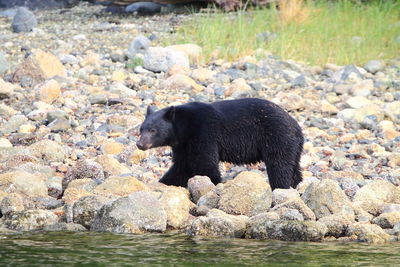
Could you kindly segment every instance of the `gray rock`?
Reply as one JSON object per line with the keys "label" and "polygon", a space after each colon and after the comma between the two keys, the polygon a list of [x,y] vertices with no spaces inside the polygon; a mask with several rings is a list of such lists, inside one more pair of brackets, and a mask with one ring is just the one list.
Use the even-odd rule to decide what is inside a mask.
{"label": "gray rock", "polygon": [[263,239],[274,239],[286,241],[322,241],[327,231],[327,227],[323,224],[318,222],[312,221],[296,221],[278,220],[274,220],[255,218],[250,218],[249,226],[246,232],[246,238]]}
{"label": "gray rock", "polygon": [[143,67],[148,70],[155,72],[167,72],[171,67],[175,65],[180,66],[185,68],[189,68],[189,60],[187,55],[182,52],[171,49],[160,47],[149,47],[144,55],[143,63]]}
{"label": "gray rock", "polygon": [[120,198],[110,204],[103,206],[96,216],[92,225],[91,230],[98,231],[104,231],[118,233],[132,233],[155,232],[162,232],[166,230],[167,222],[167,216],[161,204],[153,194],[149,192],[140,191],[131,194],[126,197]]}
{"label": "gray rock", "polygon": [[69,54],[61,54],[63,55],[59,55],[59,57],[60,61],[64,64],[69,64],[74,65],[72,64],[77,64],[79,63],[78,59],[74,56]]}
{"label": "gray rock", "polygon": [[93,196],[88,196],[80,198],[77,202],[74,203],[73,208],[73,222],[80,224],[89,229],[92,224],[94,219],[98,212],[103,206],[111,201],[111,200],[107,198],[102,196],[92,195]]}
{"label": "gray rock", "polygon": [[349,225],[346,231],[346,235],[349,236],[354,235],[357,237],[357,241],[363,242],[374,243],[385,243],[389,241],[390,237],[387,233],[385,233],[383,229],[377,225],[373,224],[365,223],[355,223],[350,225]]}
{"label": "gray rock", "polygon": [[64,190],[72,180],[78,179],[89,178],[95,180],[93,181],[103,182],[105,179],[104,171],[102,166],[98,163],[92,160],[86,159],[82,159],[84,160],[79,160],[73,167],[69,168],[62,182],[62,186]]}
{"label": "gray rock", "polygon": [[207,176],[196,176],[188,180],[188,189],[190,193],[192,201],[196,204],[200,198],[201,197],[206,194],[215,187],[215,186]]}
{"label": "gray rock", "polygon": [[12,24],[13,31],[17,33],[22,32],[28,32],[32,31],[33,28],[37,26],[37,20],[34,14],[26,8],[24,7],[18,7],[17,10],[16,14],[13,19]]}
{"label": "gray rock", "polygon": [[23,115],[14,115],[5,123],[0,131],[1,132],[5,134],[9,134],[14,132],[18,130],[20,126],[28,122],[28,119]]}
{"label": "gray rock", "polygon": [[203,236],[226,237],[234,237],[239,238],[244,236],[248,220],[247,216],[240,215],[238,216],[226,214],[225,212],[215,209],[211,209],[207,214],[207,216],[202,216],[195,219],[189,229],[187,234],[194,236]]}
{"label": "gray rock", "polygon": [[381,60],[371,60],[367,62],[365,66],[364,64],[364,69],[373,74],[374,74],[379,71],[382,71],[385,67],[385,62]]}
{"label": "gray rock", "polygon": [[69,118],[68,114],[65,112],[61,110],[52,110],[54,111],[49,111],[47,114],[47,121],[50,123],[58,119],[64,119],[68,120]]}
{"label": "gray rock", "polygon": [[107,95],[103,94],[95,94],[97,95],[90,96],[89,99],[90,104],[94,105],[97,104],[103,105],[107,104],[108,100]]}
{"label": "gray rock", "polygon": [[69,120],[65,119],[57,119],[51,122],[51,123],[46,126],[51,129],[51,132],[57,133],[66,131],[70,129],[71,129],[71,123]]}
{"label": "gray rock", "polygon": [[384,213],[377,217],[372,220],[372,223],[375,224],[379,225],[380,227],[384,229],[393,228],[396,224],[400,223],[400,212],[386,212],[388,213]]}
{"label": "gray rock", "polygon": [[268,211],[271,206],[272,200],[272,191],[264,176],[254,172],[245,171],[236,176],[233,180],[228,181],[224,186],[220,194],[220,199],[218,203],[218,209],[222,210],[229,214],[253,216],[259,213]]}
{"label": "gray rock", "polygon": [[3,52],[0,52],[0,75],[2,75],[7,72],[9,68],[9,64]]}
{"label": "gray rock", "polygon": [[307,206],[313,211],[318,219],[332,214],[339,213],[353,213],[352,206],[351,202],[345,194],[337,183],[329,179],[325,179],[319,182],[314,182],[309,185],[306,189],[302,196],[302,198]]}
{"label": "gray rock", "polygon": [[21,195],[17,193],[13,193],[6,195],[0,202],[0,213],[4,215],[7,215],[14,212],[22,211],[26,208],[24,208],[24,203],[23,199]]}
{"label": "gray rock", "polygon": [[136,2],[134,3],[129,5],[125,7],[125,12],[129,13],[133,13],[139,15],[153,15],[161,12],[161,8],[163,5],[158,3],[148,2]]}
{"label": "gray rock", "polygon": [[58,217],[53,212],[45,210],[28,210],[24,211],[20,211],[15,213],[8,217],[4,220],[4,224],[9,228],[15,230],[22,231],[39,230],[43,229],[46,225],[50,225],[54,224],[58,222]]}
{"label": "gray rock", "polygon": [[317,221],[327,226],[327,229],[326,236],[332,236],[338,238],[346,235],[346,231],[349,225],[350,225],[354,222],[354,218],[351,216],[344,214],[332,214],[334,215],[329,215],[321,218]]}
{"label": "gray rock", "polygon": [[361,79],[363,76],[359,70],[355,65],[346,65],[345,67],[334,73],[333,77],[336,81],[340,82],[338,81],[353,79]]}
{"label": "gray rock", "polygon": [[129,51],[129,55],[133,57],[134,56],[137,54],[145,54],[151,44],[151,41],[146,37],[142,35],[139,35],[135,37],[135,38],[131,43],[129,46],[128,51]]}

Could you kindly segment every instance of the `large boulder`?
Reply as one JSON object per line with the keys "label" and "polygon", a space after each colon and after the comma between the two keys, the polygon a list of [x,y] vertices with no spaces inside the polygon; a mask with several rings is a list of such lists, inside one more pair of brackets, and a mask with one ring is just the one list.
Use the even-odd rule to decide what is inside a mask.
{"label": "large boulder", "polygon": [[353,216],[346,214],[333,214],[321,218],[317,221],[319,222],[325,225],[326,225],[327,229],[326,236],[332,236],[338,238],[344,236],[350,224],[354,223],[354,216]]}
{"label": "large boulder", "polygon": [[179,187],[166,187],[161,193],[159,200],[165,211],[167,215],[167,223],[168,227],[175,229],[180,229],[184,227],[188,220],[190,216],[189,211],[193,204],[189,198],[189,193],[186,189]]}
{"label": "large boulder", "polygon": [[104,181],[105,177],[104,176],[104,171],[101,165],[98,163],[94,161],[86,159],[82,159],[84,160],[79,160],[74,166],[69,168],[62,182],[63,189],[67,188],[68,185],[72,180],[79,179],[89,178],[94,180],[98,182],[100,182]]}
{"label": "large boulder", "polygon": [[266,178],[257,173],[245,171],[236,176],[234,179],[227,182],[221,192],[218,207],[221,210],[229,214],[240,215],[253,216],[259,213],[268,211],[271,206],[272,200],[272,192],[270,187],[266,180]]}
{"label": "large boulder", "polygon": [[375,224],[363,223],[355,223],[350,225],[349,225],[347,230],[346,233],[348,236],[355,236],[357,241],[363,242],[374,243],[384,243],[389,241],[390,237],[382,228]]}
{"label": "large boulder", "polygon": [[13,192],[18,193],[24,196],[28,196],[33,197],[40,196],[44,197],[47,196],[47,187],[45,181],[45,176],[38,174],[34,174],[23,171],[12,171],[6,173],[0,174],[0,191],[6,192],[8,193]]}
{"label": "large boulder", "polygon": [[350,201],[346,195],[340,187],[338,183],[329,179],[326,179],[321,181],[311,183],[306,189],[302,197],[302,198],[305,203],[315,214],[317,219],[333,214],[340,213],[353,213],[352,205]]}
{"label": "large boulder", "polygon": [[384,229],[393,228],[396,224],[400,223],[400,212],[396,211],[398,212],[392,212],[384,213],[377,217],[372,220],[372,223],[379,225],[380,227]]}
{"label": "large boulder", "polygon": [[80,224],[84,226],[89,229],[92,224],[95,217],[100,209],[106,204],[113,201],[103,196],[89,195],[91,196],[86,196],[81,198],[73,204],[73,222]]}
{"label": "large boulder", "polygon": [[96,231],[120,233],[133,233],[156,232],[162,232],[166,230],[167,222],[167,215],[160,201],[150,192],[139,191],[118,199],[113,202],[102,207],[95,218],[91,227],[91,230]]}
{"label": "large boulder", "polygon": [[39,230],[43,229],[47,225],[54,224],[58,222],[58,217],[53,212],[45,210],[28,210],[16,212],[11,215],[6,217],[4,221],[5,225],[9,228],[14,230],[23,231]]}
{"label": "large boulder", "polygon": [[384,180],[376,180],[370,182],[357,191],[357,193],[355,194],[353,202],[358,205],[364,210],[377,217],[382,211],[383,206],[389,203],[400,204],[400,189],[395,186],[389,182]]}
{"label": "large boulder", "polygon": [[132,176],[112,176],[107,178],[104,182],[96,187],[93,192],[100,195],[109,196],[126,196],[132,193],[139,191],[149,191],[148,187],[136,178]]}
{"label": "large boulder", "polygon": [[327,227],[323,224],[318,222],[312,221],[304,221],[282,220],[272,220],[266,217],[256,216],[251,218],[250,219],[249,226],[246,232],[246,238],[261,239],[274,239],[288,241],[322,241],[327,231]]}
{"label": "large boulder", "polygon": [[188,231],[189,234],[195,236],[199,235],[202,236],[227,237],[235,237],[239,238],[244,236],[248,220],[248,216],[238,215],[229,215],[222,211],[215,209],[211,209],[207,214],[207,216],[201,216],[196,218],[193,222],[191,226]]}

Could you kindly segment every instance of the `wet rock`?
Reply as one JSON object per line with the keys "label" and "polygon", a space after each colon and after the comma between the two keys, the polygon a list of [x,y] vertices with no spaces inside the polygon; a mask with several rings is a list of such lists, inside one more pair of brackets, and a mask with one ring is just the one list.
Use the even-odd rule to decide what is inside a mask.
{"label": "wet rock", "polygon": [[400,223],[400,212],[386,212],[388,213],[384,213],[377,217],[372,220],[372,223],[375,224],[379,225],[382,229],[392,228],[398,223]]}
{"label": "wet rock", "polygon": [[220,210],[224,211],[229,214],[252,216],[259,213],[268,211],[271,206],[272,200],[272,192],[270,187],[265,178],[259,174],[252,172],[246,172],[239,173],[234,179],[227,182],[221,192],[220,198],[218,206]]}
{"label": "wet rock", "polygon": [[93,179],[93,180],[98,182],[102,182],[105,180],[104,171],[102,167],[99,163],[96,162],[91,160],[83,159],[84,160],[79,160],[73,167],[69,168],[63,180],[62,185],[63,189],[67,188],[68,184],[73,180],[78,179],[88,178]]}
{"label": "wet rock", "polygon": [[132,193],[139,191],[149,191],[148,187],[144,184],[132,176],[111,176],[105,180],[102,184],[98,185],[93,191],[94,193],[105,196],[126,196]]}
{"label": "wet rock", "polygon": [[370,60],[364,65],[364,69],[373,74],[374,74],[379,71],[382,71],[385,67],[385,62],[381,60]]}
{"label": "wet rock", "polygon": [[79,224],[73,223],[69,223],[61,222],[59,223],[49,225],[45,225],[43,229],[45,231],[57,231],[66,232],[64,231],[73,232],[83,232],[88,230],[83,226]]}
{"label": "wet rock", "polygon": [[353,202],[358,205],[363,209],[373,215],[378,216],[382,211],[382,207],[387,203],[391,203],[400,204],[400,197],[399,190],[394,185],[387,181],[381,180],[376,180],[370,182],[359,189],[355,195]]}
{"label": "wet rock", "polygon": [[215,209],[213,209],[208,212],[206,216],[197,217],[193,222],[188,231],[188,234],[194,236],[203,236],[226,237],[235,237],[239,238],[244,236],[248,220],[248,216],[238,215],[229,215],[222,211]]}
{"label": "wet rock", "polygon": [[13,19],[12,24],[13,31],[17,33],[22,32],[28,32],[32,31],[33,28],[37,26],[37,20],[34,14],[25,7],[18,7],[15,15]]}
{"label": "wet rock", "polygon": [[207,176],[196,176],[188,180],[188,189],[190,193],[192,201],[196,204],[200,198],[201,197],[206,194],[215,187],[215,186]]}
{"label": "wet rock", "polygon": [[4,215],[6,215],[20,211],[22,211],[25,209],[23,199],[21,195],[17,193],[13,193],[6,195],[0,202],[0,213]]}
{"label": "wet rock", "polygon": [[47,188],[45,182],[45,177],[39,174],[34,174],[23,171],[13,171],[0,174],[0,191],[11,193],[16,192],[14,193],[19,193],[26,196],[47,196]]}
{"label": "wet rock", "polygon": [[163,207],[167,215],[167,226],[173,229],[180,229],[184,227],[186,222],[190,216],[189,211],[192,206],[189,197],[189,193],[186,189],[178,187],[170,187],[162,191],[161,195],[159,200]]}
{"label": "wet rock", "polygon": [[263,239],[274,239],[286,241],[322,241],[327,231],[327,227],[323,224],[318,222],[312,221],[297,221],[275,220],[270,220],[268,219],[264,220],[260,218],[250,218],[249,226],[246,232],[246,238]]}
{"label": "wet rock", "polygon": [[81,198],[73,204],[73,222],[80,224],[89,229],[92,224],[94,219],[98,212],[104,205],[109,203],[111,200],[105,197],[101,196],[91,195],[93,196],[86,196]]}
{"label": "wet rock", "polygon": [[186,54],[182,52],[171,49],[160,47],[151,47],[147,49],[147,50],[144,56],[143,63],[143,67],[148,70],[155,72],[168,72],[170,68],[171,68],[175,65],[177,65],[185,68],[189,68],[189,60]]}
{"label": "wet rock", "polygon": [[356,223],[349,225],[349,226],[346,233],[348,236],[352,236],[352,235],[356,236],[357,241],[371,243],[385,243],[389,241],[390,237],[387,233],[384,232],[382,228],[377,225],[373,224],[365,223]]}
{"label": "wet rock", "polygon": [[102,207],[95,218],[90,230],[99,231],[105,231],[117,233],[132,233],[155,232],[162,232],[166,230],[167,220],[167,216],[160,202],[152,193],[140,191],[141,192],[136,192],[126,197],[120,198],[113,202]]}
{"label": "wet rock", "polygon": [[[133,57],[137,54],[145,54],[147,50],[150,46],[151,45],[151,41],[146,37],[142,35],[139,35],[135,37],[135,38],[131,43],[128,48],[129,54],[132,58]],[[129,7],[128,5],[127,9]]]}
{"label": "wet rock", "polygon": [[341,237],[345,235],[348,228],[353,222],[354,224],[354,217],[350,215],[346,214],[333,214],[321,218],[317,221],[325,225],[327,228],[326,236],[332,236],[337,238]]}
{"label": "wet rock", "polygon": [[41,230],[47,225],[54,224],[58,222],[58,218],[53,212],[45,210],[28,210],[24,211],[14,212],[13,214],[5,219],[4,222],[7,227],[14,230],[22,231]]}
{"label": "wet rock", "polygon": [[351,214],[353,211],[352,206],[350,201],[337,183],[331,180],[326,179],[319,182],[315,182],[310,184],[307,188],[302,196],[302,198],[307,206],[315,213],[317,219],[333,214],[340,213],[342,212]]}

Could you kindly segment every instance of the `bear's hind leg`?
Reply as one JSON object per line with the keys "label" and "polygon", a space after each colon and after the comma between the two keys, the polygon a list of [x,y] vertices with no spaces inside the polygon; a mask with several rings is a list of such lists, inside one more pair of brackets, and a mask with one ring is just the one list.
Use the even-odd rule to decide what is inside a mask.
{"label": "bear's hind leg", "polygon": [[292,186],[293,175],[294,175],[293,169],[294,169],[293,164],[289,161],[285,159],[281,158],[276,154],[274,155],[270,155],[264,160],[267,170],[270,185],[272,190],[277,188],[288,189]]}

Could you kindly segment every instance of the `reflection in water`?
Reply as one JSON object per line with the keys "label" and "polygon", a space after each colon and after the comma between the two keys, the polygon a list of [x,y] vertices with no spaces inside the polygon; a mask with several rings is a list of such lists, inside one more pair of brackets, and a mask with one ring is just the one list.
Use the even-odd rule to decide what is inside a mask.
{"label": "reflection in water", "polygon": [[392,243],[384,245],[371,245],[360,243],[314,243],[246,240],[240,239],[219,239],[192,237],[171,234],[165,235],[154,234],[142,235],[119,235],[104,233],[81,233],[54,232],[48,233],[0,234],[0,266],[132,266],[136,265],[181,266],[202,266],[206,265],[229,266],[249,265],[256,266],[400,266],[400,243]]}

